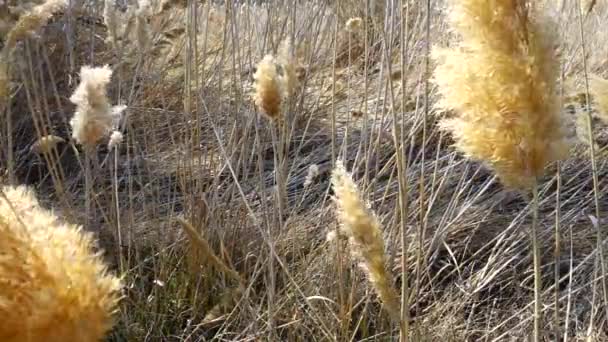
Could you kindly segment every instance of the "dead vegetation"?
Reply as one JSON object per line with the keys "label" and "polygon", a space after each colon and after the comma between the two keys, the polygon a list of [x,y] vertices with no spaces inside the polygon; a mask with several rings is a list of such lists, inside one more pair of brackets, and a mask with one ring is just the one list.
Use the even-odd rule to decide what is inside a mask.
{"label": "dead vegetation", "polygon": [[[44,205],[69,222],[82,224],[97,237],[112,270],[124,276],[123,299],[109,341],[294,340],[394,340],[408,336],[411,341],[484,341],[525,340],[533,331],[534,274],[529,234],[533,220],[530,194],[507,190],[484,164],[466,159],[452,147],[459,137],[439,128],[440,119],[453,116],[461,108],[436,107],[442,93],[430,77],[438,64],[429,56],[433,46],[454,47],[457,38],[447,27],[447,2],[377,1],[368,9],[365,1],[263,2],[217,4],[195,1],[109,1],[105,3],[73,1],[32,33],[19,38],[0,76],[9,98],[0,104],[4,119],[0,123],[0,182],[31,185]],[[605,340],[608,311],[602,233],[606,225],[607,166],[605,117],[606,35],[600,28],[608,15],[608,8],[600,1],[587,11],[570,1],[565,6],[547,4],[542,12],[558,23],[555,52],[559,66],[547,76],[555,83],[555,100],[575,146],[566,160],[533,170],[538,182],[538,239],[542,332],[547,340]],[[339,229],[340,211],[332,199],[331,173],[340,159],[375,217],[373,241],[361,236],[357,246],[375,246],[363,272]],[[83,79],[80,68],[109,66],[111,77],[101,90],[103,114],[126,105],[122,116],[104,117],[102,133],[85,149],[73,138],[70,118],[84,107],[69,100]],[[21,14],[10,0],[0,7],[0,35],[4,43]],[[376,295],[370,269],[380,275],[383,263],[387,273],[381,282],[391,296]],[[476,79],[474,90],[484,89],[484,79]],[[543,107],[533,104],[516,107],[525,109]]]}

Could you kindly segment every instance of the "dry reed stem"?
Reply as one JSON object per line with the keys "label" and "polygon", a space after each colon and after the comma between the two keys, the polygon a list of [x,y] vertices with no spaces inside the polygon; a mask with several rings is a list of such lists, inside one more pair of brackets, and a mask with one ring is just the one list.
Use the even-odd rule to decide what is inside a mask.
{"label": "dry reed stem", "polygon": [[224,274],[235,280],[240,284],[244,284],[242,277],[236,271],[225,264],[213,251],[206,240],[201,236],[191,224],[182,218],[177,218],[178,221],[185,232],[188,236],[192,246],[198,249],[198,253],[202,258],[201,262],[205,262],[208,263]]}
{"label": "dry reed stem", "polygon": [[398,295],[392,284],[392,278],[385,268],[386,258],[381,228],[375,215],[362,200],[359,191],[349,174],[339,160],[332,174],[332,183],[335,194],[334,200],[338,207],[338,213],[342,231],[349,239],[352,254],[361,260],[360,265],[383,303],[386,310],[396,323],[400,324],[400,307]]}
{"label": "dry reed stem", "polygon": [[118,278],[109,275],[99,253],[94,252],[93,236],[75,225],[64,223],[51,212],[41,208],[33,193],[25,187],[6,187],[0,191],[0,305],[0,340],[9,342],[26,341],[99,341],[113,325],[112,317],[116,309],[121,285]]}
{"label": "dry reed stem", "polygon": [[463,38],[456,48],[436,49],[433,54],[438,63],[434,78],[442,98],[439,103],[439,109],[455,111],[457,115],[442,122],[442,127],[451,132],[456,141],[455,146],[469,157],[489,163],[505,185],[512,188],[531,189],[537,177],[541,176],[547,164],[565,157],[569,150],[563,120],[560,116],[556,82],[559,71],[553,48],[557,40],[552,32],[553,26],[548,20],[532,16],[527,3],[510,0],[487,1],[483,0],[453,0],[450,15],[451,27]]}

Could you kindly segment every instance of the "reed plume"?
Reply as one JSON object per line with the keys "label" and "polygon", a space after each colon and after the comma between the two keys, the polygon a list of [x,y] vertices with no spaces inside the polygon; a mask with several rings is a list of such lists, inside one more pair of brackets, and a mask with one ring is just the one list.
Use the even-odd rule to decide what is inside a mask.
{"label": "reed plume", "polygon": [[94,68],[87,66],[82,66],[80,74],[81,80],[70,99],[72,103],[76,104],[76,111],[70,122],[73,132],[72,136],[79,144],[87,146],[94,146],[105,136],[109,133],[112,127],[114,118],[122,112],[125,108],[124,106],[111,107],[106,92],[106,87],[110,81],[112,73],[111,69],[107,66]]}
{"label": "reed plume", "polygon": [[462,39],[454,48],[434,50],[434,56],[438,62],[434,77],[441,97],[438,107],[442,110],[454,111],[456,116],[443,120],[441,127],[451,132],[457,148],[470,157],[489,163],[506,187],[533,191],[532,222],[530,233],[533,258],[534,280],[534,326],[533,341],[538,342],[542,340],[541,265],[537,228],[538,222],[538,197],[537,180],[542,175],[547,164],[565,157],[570,149],[564,122],[561,117],[556,84],[559,71],[553,48],[557,41],[552,32],[557,32],[548,20],[532,16],[533,6],[526,0],[452,0],[449,19],[452,28]]}
{"label": "reed plume", "polygon": [[392,278],[385,268],[386,260],[384,245],[380,224],[375,215],[363,201],[355,183],[340,161],[338,161],[332,175],[332,183],[335,194],[334,200],[338,207],[338,214],[341,225],[341,231],[349,240],[351,252],[355,257],[361,260],[360,265],[383,303],[386,310],[394,321],[400,323],[400,306],[397,293],[392,284]]}
{"label": "reed plume", "polygon": [[282,95],[283,91],[277,71],[277,64],[274,57],[270,55],[266,55],[258,65],[254,78],[256,82],[255,86],[254,101],[257,107],[271,120],[276,121],[280,119],[281,111]]}
{"label": "reed plume", "polygon": [[112,150],[122,143],[123,139],[124,138],[122,133],[118,131],[113,131],[110,137],[110,139],[108,143],[108,149]]}
{"label": "reed plume", "polygon": [[63,222],[51,212],[42,208],[33,193],[25,187],[4,187],[0,192],[0,316],[0,340],[8,342],[35,341],[57,342],[70,341],[100,341],[113,324],[113,316],[119,299],[120,280],[108,273],[99,253],[93,251],[94,242],[91,234],[83,232],[81,227]]}
{"label": "reed plume", "polygon": [[356,17],[348,19],[345,26],[347,31],[353,33],[351,32],[356,32],[360,30],[363,25],[363,22],[361,18],[359,17]]}
{"label": "reed plume", "polygon": [[455,112],[456,116],[443,120],[441,127],[451,132],[457,148],[470,157],[487,162],[494,169],[505,185],[512,188],[529,189],[543,172],[547,164],[565,157],[569,149],[560,111],[556,88],[556,77],[560,75],[553,48],[557,41],[551,24],[547,20],[531,16],[529,4],[525,1],[507,0],[486,1],[482,0],[451,0],[450,20],[451,26],[461,37],[459,44],[451,49],[434,49],[433,56],[438,62],[433,81],[438,85],[441,98],[438,108]]}

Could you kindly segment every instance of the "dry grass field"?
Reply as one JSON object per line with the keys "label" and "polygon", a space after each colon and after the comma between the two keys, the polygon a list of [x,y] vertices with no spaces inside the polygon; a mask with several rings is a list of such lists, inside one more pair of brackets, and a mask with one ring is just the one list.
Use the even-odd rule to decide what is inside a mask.
{"label": "dry grass field", "polygon": [[608,211],[608,1],[569,0],[270,0],[266,1],[134,0],[0,0],[0,318],[0,341],[358,341],[608,341],[608,267],[607,263]]}

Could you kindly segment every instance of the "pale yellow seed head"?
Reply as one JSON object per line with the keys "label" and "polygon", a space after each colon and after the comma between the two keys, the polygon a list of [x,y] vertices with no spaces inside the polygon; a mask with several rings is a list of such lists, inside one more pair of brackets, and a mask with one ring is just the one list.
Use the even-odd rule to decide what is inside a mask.
{"label": "pale yellow seed head", "polygon": [[267,55],[258,65],[254,78],[256,82],[255,86],[254,101],[259,110],[265,114],[269,118],[274,121],[279,120],[281,115],[282,91],[275,60],[271,55]]}
{"label": "pale yellow seed head", "polygon": [[363,20],[359,17],[354,17],[356,18],[351,18],[347,20],[346,25],[346,30],[349,32],[356,32],[360,30],[363,24]]}
{"label": "pale yellow seed head", "polygon": [[560,115],[556,81],[559,74],[559,68],[553,48],[557,39],[551,29],[551,25],[547,20],[529,12],[525,3],[512,0],[487,1],[483,0],[451,0],[450,25],[462,38],[457,46],[447,49],[434,49],[433,56],[438,63],[434,76],[441,98],[438,104],[439,109],[457,114],[441,122],[441,127],[451,132],[457,148],[469,157],[486,162],[493,168],[506,186],[514,188],[530,188],[543,173],[546,165],[567,156],[569,148],[564,122]]}
{"label": "pale yellow seed head", "polygon": [[92,342],[101,340],[113,325],[113,318],[120,295],[120,279],[108,274],[99,254],[95,252],[92,234],[83,232],[81,227],[63,222],[51,212],[42,208],[31,191],[23,187],[4,187],[0,195],[0,317],[0,340],[8,342],[35,341],[61,342],[66,341],[77,341]]}
{"label": "pale yellow seed head", "polygon": [[87,66],[82,66],[80,74],[80,83],[69,100],[76,105],[76,111],[70,122],[73,131],[72,135],[76,142],[82,145],[89,146],[94,146],[111,130],[114,113],[106,93],[106,88],[110,81],[112,73],[111,69],[107,66],[94,68]]}
{"label": "pale yellow seed head", "polygon": [[385,308],[392,318],[399,322],[399,305],[398,295],[393,287],[391,277],[385,268],[386,260],[384,245],[380,224],[374,214],[362,200],[358,189],[351,176],[344,168],[340,161],[332,172],[332,183],[335,194],[334,200],[338,208],[338,216],[341,223],[341,232],[348,237],[352,254],[361,260],[360,265],[385,306]]}

